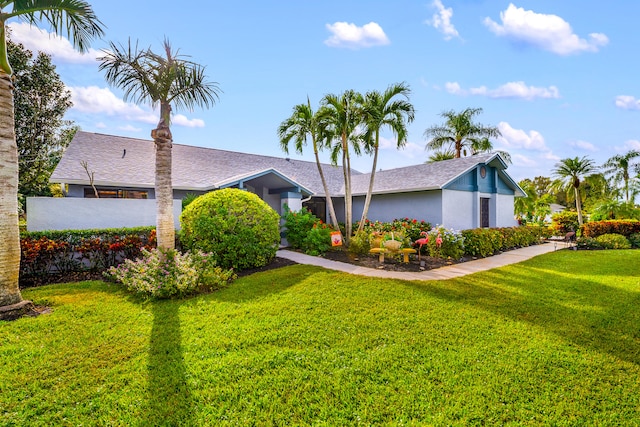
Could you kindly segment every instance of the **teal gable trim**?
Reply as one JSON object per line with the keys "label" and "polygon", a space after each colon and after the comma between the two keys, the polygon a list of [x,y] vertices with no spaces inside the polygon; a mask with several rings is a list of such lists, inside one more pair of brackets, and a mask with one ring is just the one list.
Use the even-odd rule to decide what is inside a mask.
{"label": "teal gable trim", "polygon": [[462,191],[468,191],[473,192],[478,191],[477,176],[476,168],[475,169],[461,176],[444,187],[443,189]]}
{"label": "teal gable trim", "polygon": [[[442,189],[473,192],[479,192],[489,194],[515,195],[514,189],[510,186],[508,182],[504,180],[497,168],[486,165],[478,165],[477,167],[448,184]],[[484,177],[482,176],[481,167],[485,169]]]}
{"label": "teal gable trim", "polygon": [[[478,177],[478,191],[484,193],[496,193],[496,176],[497,172],[495,168],[484,165],[479,165],[476,169]],[[482,175],[482,171],[484,167],[484,178]]]}
{"label": "teal gable trim", "polygon": [[499,194],[510,195],[515,195],[515,191],[500,177],[498,177],[497,193]]}

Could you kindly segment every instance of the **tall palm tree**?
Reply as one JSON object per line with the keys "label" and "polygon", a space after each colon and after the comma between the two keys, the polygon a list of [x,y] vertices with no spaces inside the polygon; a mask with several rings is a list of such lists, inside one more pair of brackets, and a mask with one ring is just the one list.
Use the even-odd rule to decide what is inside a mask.
{"label": "tall palm tree", "polygon": [[605,175],[610,175],[613,182],[616,186],[623,182],[623,190],[626,202],[630,202],[630,182],[632,178],[630,174],[630,170],[634,165],[634,159],[640,157],[640,151],[632,150],[622,155],[616,155],[608,159],[603,165],[603,171]]}
{"label": "tall palm tree", "polygon": [[314,113],[310,103],[309,98],[307,98],[307,104],[299,104],[293,107],[292,115],[281,123],[278,129],[278,133],[282,149],[285,153],[289,153],[289,144],[293,139],[296,151],[301,154],[309,136],[311,140],[318,170],[323,186],[330,215],[330,220],[335,230],[339,230],[339,227],[333,203],[319,157],[319,153],[320,145],[326,134],[324,127],[321,120],[321,116],[318,112]]}
{"label": "tall palm tree", "polygon": [[455,152],[452,150],[447,150],[445,151],[436,151],[429,155],[428,159],[424,162],[427,163],[434,163],[440,161],[446,160],[450,160],[455,158]]}
{"label": "tall palm tree", "polygon": [[454,151],[455,158],[459,158],[462,154],[467,155],[471,155],[480,152],[492,151],[493,147],[489,138],[494,138],[502,136],[498,128],[475,123],[472,119],[482,112],[482,108],[468,108],[458,114],[452,110],[441,113],[441,117],[446,119],[444,124],[433,126],[425,130],[424,136],[429,139],[426,146],[428,149],[437,150]]}
{"label": "tall palm tree", "polygon": [[154,107],[160,106],[160,117],[157,127],[150,132],[156,147],[155,162],[155,192],[157,211],[156,228],[158,248],[175,249],[175,230],[173,212],[173,195],[171,169],[172,159],[172,134],[170,128],[173,107],[191,110],[196,106],[207,108],[215,104],[219,95],[218,83],[206,81],[205,67],[188,60],[177,51],[173,51],[168,40],[164,40],[163,55],[156,54],[150,48],[139,49],[137,44],[133,47],[130,40],[127,46],[110,43],[110,51],[105,51],[105,56],[99,58],[100,62],[99,69],[106,71],[105,78],[110,85],[121,88],[124,92],[124,101],[131,100],[137,104],[147,103]]}
{"label": "tall palm tree", "polygon": [[[364,138],[373,154],[372,171],[358,232],[363,230],[372,196],[379,149],[380,130],[384,127],[389,127],[397,138],[397,147],[400,148],[406,145],[408,131],[406,126],[413,121],[415,116],[415,109],[409,101],[410,89],[406,83],[397,83],[389,86],[383,93],[376,91],[367,92],[364,99],[363,114],[365,130]],[[396,99],[402,97],[405,99]]]}
{"label": "tall palm tree", "polygon": [[583,181],[587,176],[597,171],[594,161],[586,157],[565,158],[555,165],[553,175],[558,178],[559,184],[568,191],[573,191],[574,193],[576,208],[578,215],[578,221],[581,226],[583,224],[582,207],[580,188]]}
{"label": "tall palm tree", "polygon": [[330,144],[332,164],[338,164],[338,157],[341,157],[345,187],[345,246],[349,245],[352,229],[352,196],[351,181],[350,148],[358,155],[361,151],[362,134],[358,134],[358,127],[362,122],[362,111],[363,99],[362,95],[352,90],[347,90],[340,95],[330,94],[325,95],[321,101],[322,107],[319,112],[320,119],[326,127],[325,144]]}
{"label": "tall palm tree", "polygon": [[18,18],[35,25],[39,21],[45,21],[55,33],[68,35],[76,48],[85,52],[91,39],[103,36],[102,24],[97,18],[89,4],[82,0],[0,0],[0,175],[0,237],[0,307],[16,304],[22,301],[18,285],[20,258],[20,244],[18,218],[18,157],[15,133],[13,97],[13,87],[11,81],[12,70],[7,55],[6,23],[10,18]]}

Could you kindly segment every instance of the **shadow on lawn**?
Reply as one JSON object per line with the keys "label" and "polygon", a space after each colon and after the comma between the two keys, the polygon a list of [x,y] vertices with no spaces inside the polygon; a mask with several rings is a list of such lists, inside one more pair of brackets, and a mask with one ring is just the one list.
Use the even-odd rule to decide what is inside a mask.
{"label": "shadow on lawn", "polygon": [[187,373],[182,350],[182,340],[178,310],[182,306],[174,301],[160,301],[152,303],[153,319],[148,360],[148,386],[146,404],[140,424],[152,426],[158,425],[192,425],[193,402],[187,381]]}
{"label": "shadow on lawn", "polygon": [[611,286],[595,281],[586,280],[579,275],[585,272],[577,271],[583,264],[568,265],[562,272],[548,262],[529,261],[511,267],[494,270],[444,282],[413,283],[409,285],[439,298],[471,305],[517,321],[526,322],[544,329],[582,347],[596,350],[640,366],[640,310],[640,293]]}

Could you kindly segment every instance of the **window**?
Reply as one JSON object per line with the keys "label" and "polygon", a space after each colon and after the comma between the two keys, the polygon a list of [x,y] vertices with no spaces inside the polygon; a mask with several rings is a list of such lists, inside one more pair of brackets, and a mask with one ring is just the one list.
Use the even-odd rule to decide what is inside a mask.
{"label": "window", "polygon": [[[148,191],[136,190],[113,189],[109,189],[97,188],[99,198],[114,198],[137,199],[148,199]],[[95,193],[92,187],[84,187],[84,198],[95,198]]]}

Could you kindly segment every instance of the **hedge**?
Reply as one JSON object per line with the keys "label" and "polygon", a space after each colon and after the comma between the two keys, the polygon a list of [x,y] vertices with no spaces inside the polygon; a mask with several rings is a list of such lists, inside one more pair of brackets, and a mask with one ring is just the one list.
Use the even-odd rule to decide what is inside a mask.
{"label": "hedge", "polygon": [[21,233],[21,255],[20,272],[21,278],[33,276],[41,276],[53,273],[65,273],[81,271],[103,271],[112,266],[116,266],[125,259],[133,259],[140,256],[142,248],[150,249],[156,246],[155,227],[137,227],[133,228],[101,229],[26,232]]}
{"label": "hedge", "polygon": [[619,234],[628,237],[633,234],[640,233],[640,221],[636,220],[606,220],[604,221],[594,221],[583,224],[582,231],[582,236],[594,238],[606,234]]}
{"label": "hedge", "polygon": [[548,228],[539,226],[521,226],[519,227],[489,228],[480,228],[464,230],[461,232],[464,238],[465,255],[482,257],[486,257],[494,254],[497,252],[511,249],[519,247],[524,247],[540,243],[541,239],[548,236]]}

